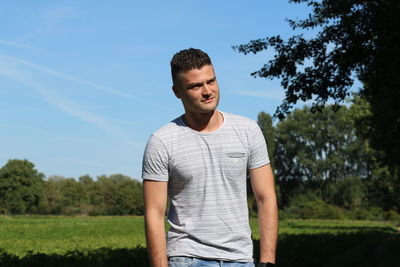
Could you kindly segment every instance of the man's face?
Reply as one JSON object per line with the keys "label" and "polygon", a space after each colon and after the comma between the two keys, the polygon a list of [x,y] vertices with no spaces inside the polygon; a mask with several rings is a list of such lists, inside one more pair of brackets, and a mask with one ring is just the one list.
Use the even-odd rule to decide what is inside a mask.
{"label": "man's face", "polygon": [[178,84],[173,86],[173,90],[177,98],[181,99],[186,113],[208,113],[216,109],[219,101],[219,89],[214,70],[212,65],[206,65],[198,69],[194,69],[184,72],[178,74]]}

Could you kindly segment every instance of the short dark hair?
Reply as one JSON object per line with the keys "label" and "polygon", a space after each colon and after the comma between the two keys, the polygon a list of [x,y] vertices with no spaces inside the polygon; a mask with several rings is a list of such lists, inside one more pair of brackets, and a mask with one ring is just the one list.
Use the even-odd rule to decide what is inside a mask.
{"label": "short dark hair", "polygon": [[211,59],[208,54],[199,49],[190,48],[188,49],[182,50],[175,54],[171,60],[170,64],[173,83],[175,85],[178,81],[177,75],[181,72],[185,72],[194,69],[199,69],[206,65],[212,65]]}

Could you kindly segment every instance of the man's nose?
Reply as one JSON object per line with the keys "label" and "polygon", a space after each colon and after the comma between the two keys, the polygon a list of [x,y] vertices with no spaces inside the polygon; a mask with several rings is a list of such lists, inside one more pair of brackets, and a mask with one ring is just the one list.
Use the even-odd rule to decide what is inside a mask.
{"label": "man's nose", "polygon": [[212,91],[211,87],[207,84],[206,83],[203,87],[203,95],[209,95],[213,92]]}

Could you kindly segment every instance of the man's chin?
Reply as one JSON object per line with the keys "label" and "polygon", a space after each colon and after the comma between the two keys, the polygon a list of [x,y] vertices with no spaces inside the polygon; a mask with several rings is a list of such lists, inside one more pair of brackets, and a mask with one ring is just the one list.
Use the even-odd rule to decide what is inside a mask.
{"label": "man's chin", "polygon": [[218,102],[214,102],[214,103],[207,104],[201,107],[201,109],[205,111],[206,112],[211,112],[216,110],[218,106]]}
{"label": "man's chin", "polygon": [[212,106],[214,107],[204,108],[202,109],[201,113],[207,113],[214,112],[217,108],[217,106]]}

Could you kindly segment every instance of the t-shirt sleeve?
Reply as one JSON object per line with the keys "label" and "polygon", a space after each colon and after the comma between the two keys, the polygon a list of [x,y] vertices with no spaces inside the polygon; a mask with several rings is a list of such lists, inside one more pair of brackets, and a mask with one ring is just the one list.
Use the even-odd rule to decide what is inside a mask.
{"label": "t-shirt sleeve", "polygon": [[264,137],[259,127],[255,122],[255,125],[250,134],[249,143],[250,141],[250,154],[249,158],[248,167],[250,169],[255,169],[263,166],[271,162],[270,161],[268,154],[266,142]]}
{"label": "t-shirt sleeve", "polygon": [[169,175],[168,176],[169,162],[169,157],[165,146],[160,139],[153,135],[152,134],[146,146],[143,158],[142,167],[142,179],[147,180],[164,181],[168,181]]}

